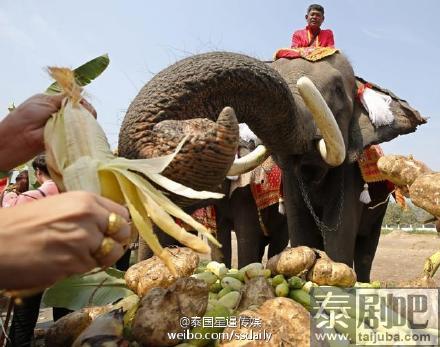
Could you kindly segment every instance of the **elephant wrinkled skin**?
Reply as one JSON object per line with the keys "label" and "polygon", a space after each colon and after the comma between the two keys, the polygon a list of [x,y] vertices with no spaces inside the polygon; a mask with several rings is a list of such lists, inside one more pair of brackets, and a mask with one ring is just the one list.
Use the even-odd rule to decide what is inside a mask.
{"label": "elephant wrinkled skin", "polygon": [[[374,85],[375,89],[388,94],[393,98],[391,106],[395,119],[392,124],[376,128],[371,123],[366,112],[356,98],[359,81],[346,57],[340,52],[314,63],[301,59],[280,59],[269,65],[250,57],[234,53],[214,52],[189,57],[158,73],[139,93],[130,106],[121,128],[119,143],[119,154],[131,158],[140,158],[170,153],[186,134],[193,134],[164,173],[167,177],[196,189],[216,190],[232,163],[238,140],[237,121],[246,123],[274,155],[283,172],[283,186],[291,245],[303,244],[323,249],[336,261],[342,261],[355,268],[359,281],[368,281],[386,205],[372,210],[358,201],[363,183],[356,160],[366,146],[391,140],[399,135],[415,131],[416,127],[426,121],[404,101]],[[333,168],[324,162],[316,148],[316,144],[325,133],[325,129],[318,129],[311,113],[300,96],[296,82],[301,76],[307,76],[317,87],[333,114],[345,144],[346,158],[342,165]],[[387,192],[383,183],[371,184],[372,203],[386,199]],[[216,122],[220,112],[223,116]],[[233,108],[222,111],[227,106]]]}

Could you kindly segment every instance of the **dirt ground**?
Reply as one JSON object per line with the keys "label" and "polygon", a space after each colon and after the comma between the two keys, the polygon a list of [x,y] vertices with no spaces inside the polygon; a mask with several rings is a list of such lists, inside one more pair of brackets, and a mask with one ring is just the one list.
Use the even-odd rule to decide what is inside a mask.
{"label": "dirt ground", "polygon": [[[423,268],[425,259],[436,252],[440,250],[440,239],[436,233],[428,234],[415,234],[396,230],[392,232],[381,236],[375,259],[373,265],[371,278],[374,280],[389,281],[396,281],[412,279],[421,275]],[[440,272],[434,278],[438,286],[440,286]]]}

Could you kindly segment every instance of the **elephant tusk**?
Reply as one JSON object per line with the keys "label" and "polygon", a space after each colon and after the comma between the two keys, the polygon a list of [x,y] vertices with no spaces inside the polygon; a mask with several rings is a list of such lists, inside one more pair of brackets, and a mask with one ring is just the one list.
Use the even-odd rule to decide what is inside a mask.
{"label": "elephant tusk", "polygon": [[245,156],[235,160],[228,172],[226,176],[236,176],[248,172],[252,170],[262,163],[269,157],[270,153],[264,145],[258,145],[253,151]]}
{"label": "elephant tusk", "polygon": [[297,82],[299,92],[310,111],[316,123],[322,134],[323,138],[319,142],[317,147],[324,161],[331,166],[339,166],[344,162],[346,154],[344,141],[341,132],[332,112],[319,91],[313,83],[308,77],[302,76]]}

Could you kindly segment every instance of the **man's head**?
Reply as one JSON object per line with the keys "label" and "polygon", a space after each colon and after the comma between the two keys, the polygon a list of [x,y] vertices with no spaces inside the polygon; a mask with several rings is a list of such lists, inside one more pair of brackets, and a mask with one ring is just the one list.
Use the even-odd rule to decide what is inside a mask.
{"label": "man's head", "polygon": [[47,167],[45,155],[38,155],[32,162],[32,166],[35,171],[35,175],[38,182],[41,184],[48,179],[50,179],[50,175]]}
{"label": "man's head", "polygon": [[321,5],[317,4],[313,4],[308,7],[307,13],[305,17],[307,21],[308,26],[312,29],[319,29],[324,20],[324,9]]}
{"label": "man's head", "polygon": [[20,193],[22,193],[28,190],[29,190],[29,184],[28,175],[28,171],[26,170],[22,170],[17,176],[15,180],[16,182],[16,191]]}

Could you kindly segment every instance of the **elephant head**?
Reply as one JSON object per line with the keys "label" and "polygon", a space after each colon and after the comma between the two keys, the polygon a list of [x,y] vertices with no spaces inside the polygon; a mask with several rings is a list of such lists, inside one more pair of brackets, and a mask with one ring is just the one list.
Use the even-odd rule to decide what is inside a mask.
{"label": "elephant head", "polygon": [[302,118],[297,116],[297,106],[289,87],[283,78],[273,69],[266,64],[250,57],[231,53],[209,53],[191,57],[176,63],[158,74],[142,89],[130,106],[121,128],[119,140],[119,154],[129,158],[143,158],[156,156],[172,152],[185,135],[190,135],[189,139],[164,173],[166,176],[196,189],[214,189],[224,178],[233,161],[236,152],[238,140],[238,128],[236,114],[240,122],[246,122],[271,150],[276,153],[293,154],[303,153],[309,149],[316,135],[306,132],[307,124],[302,123]]}
{"label": "elephant head", "polygon": [[[343,160],[353,161],[366,145],[390,140],[400,134],[412,131],[425,120],[398,98],[393,99],[392,107],[396,118],[392,125],[377,129],[372,125],[361,105],[356,101],[357,81],[351,66],[343,54],[337,53],[321,61],[312,63],[302,59],[289,60],[281,59],[269,65],[256,59],[235,53],[216,52],[192,56],[174,64],[156,75],[139,93],[131,104],[122,125],[119,140],[119,152],[121,156],[132,158],[145,158],[171,153],[184,136],[189,135],[188,140],[164,173],[167,177],[198,190],[214,190],[222,182],[233,162],[237,148],[238,138],[238,128],[237,121],[246,123],[273,153],[283,156],[308,154],[321,158],[322,165],[330,167],[341,164]],[[307,76],[317,88],[313,93],[327,102],[316,105],[316,97],[310,100],[308,89],[314,89],[301,76]],[[349,155],[340,152],[341,146]],[[336,148],[338,153],[327,153]],[[323,119],[322,114],[333,115]],[[334,140],[339,137],[343,143]]]}

